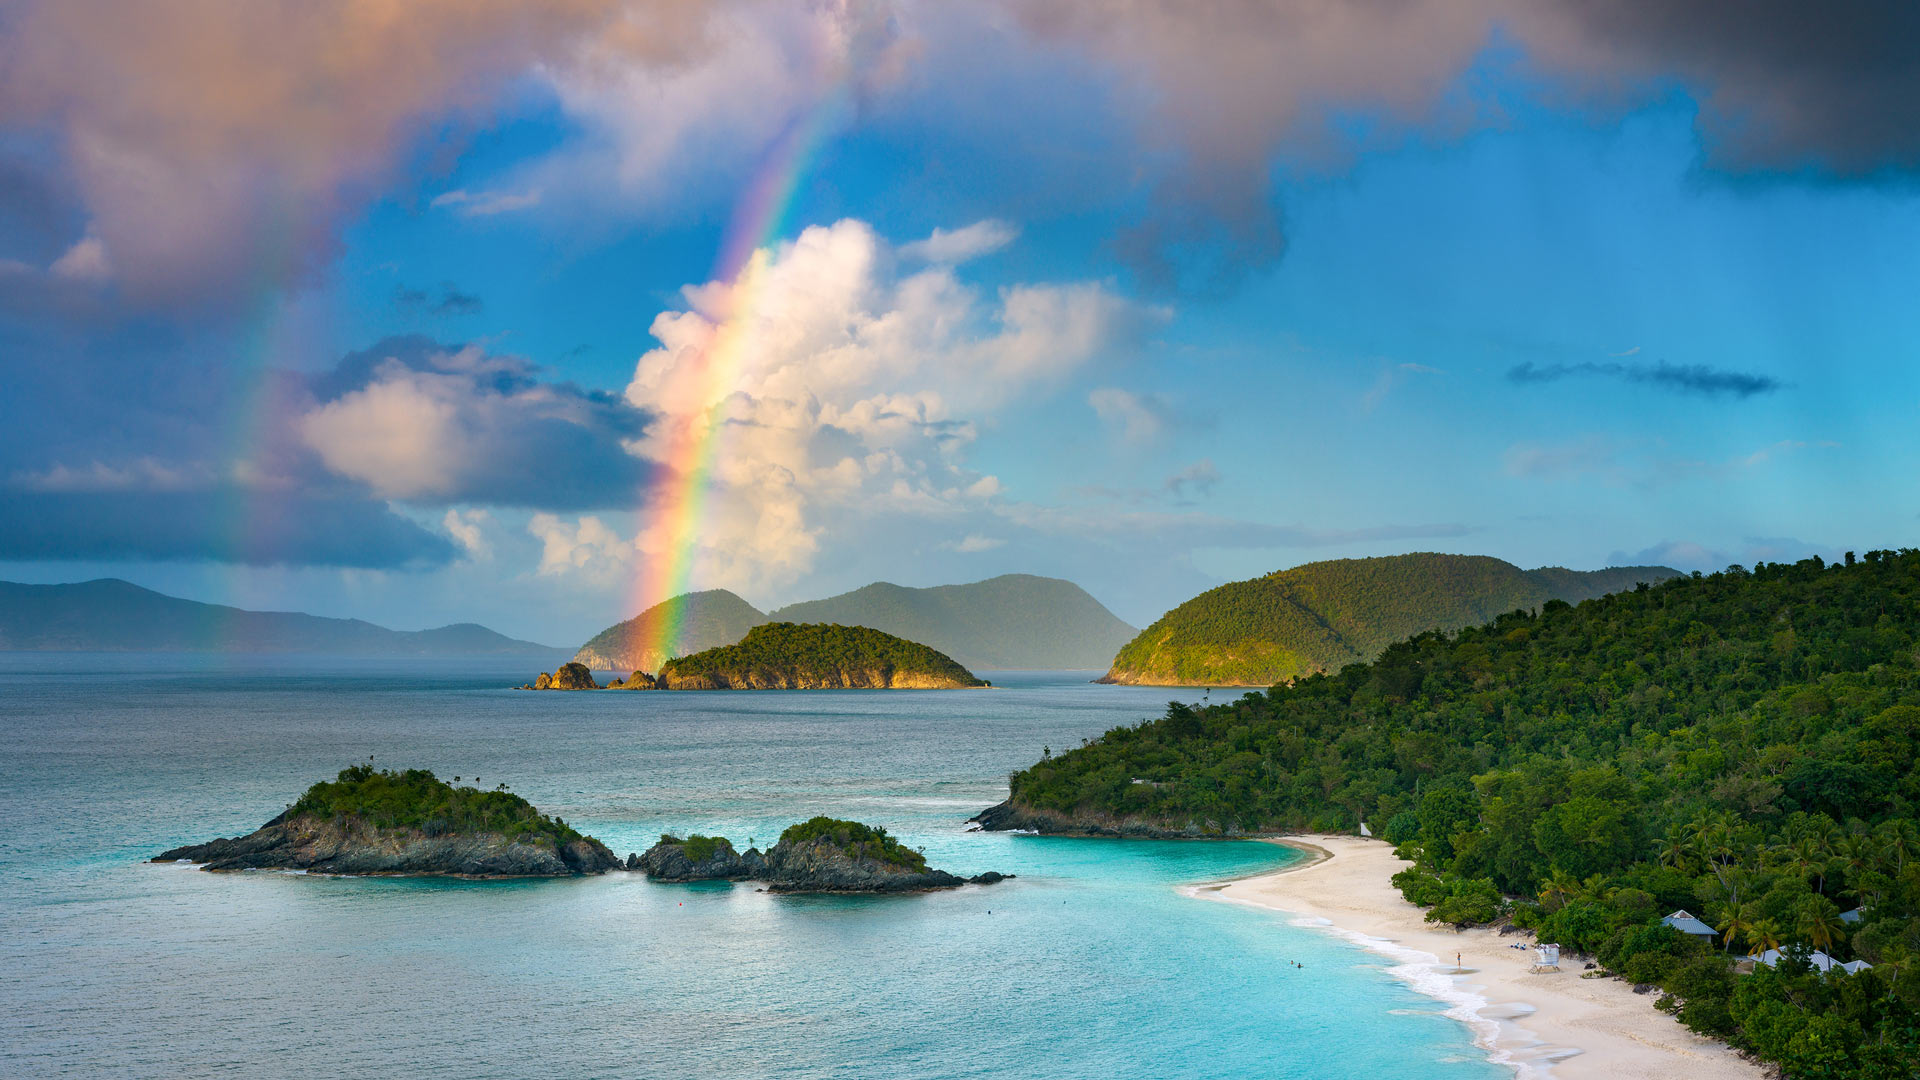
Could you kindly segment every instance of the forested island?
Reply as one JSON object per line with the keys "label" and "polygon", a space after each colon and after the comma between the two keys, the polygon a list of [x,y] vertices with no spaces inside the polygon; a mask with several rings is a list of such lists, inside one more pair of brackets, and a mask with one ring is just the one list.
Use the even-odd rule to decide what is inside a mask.
{"label": "forested island", "polygon": [[628,857],[627,869],[644,871],[651,880],[682,882],[707,880],[764,881],[772,892],[849,893],[886,893],[921,892],[973,884],[992,884],[1012,876],[990,871],[967,879],[928,867],[923,854],[900,843],[882,827],[821,816],[788,827],[773,847],[764,853],[752,848],[741,854],[725,837],[663,835],[645,854]]}
{"label": "forested island", "polygon": [[[1395,880],[1434,920],[1466,925],[1508,919],[1652,988],[1683,1023],[1781,1064],[1790,1076],[1911,1077],[1920,1052],[1920,554],[1908,549],[1691,576],[1574,605],[1556,601],[1455,633],[1425,633],[1387,649],[1380,659],[1202,709],[1174,703],[1160,719],[1122,728],[1012,775],[1010,799],[980,816],[986,827],[1107,834],[1236,835],[1299,830],[1351,831],[1365,821],[1419,864]],[[1702,915],[1715,937],[1705,942],[1661,921],[1683,907]],[[1773,948],[1772,963],[1734,962]]]}
{"label": "forested island", "polygon": [[1493,557],[1414,552],[1406,555],[1321,561],[1212,589],[1172,609],[1122,647],[1101,682],[1147,685],[1268,686],[1374,659],[1389,645],[1419,632],[1476,626],[1504,612],[1535,608],[1549,600],[1580,601],[1674,577],[1678,572],[1666,567],[1622,567],[1586,572],[1549,567],[1528,571]]}
{"label": "forested island", "polygon": [[492,877],[551,877],[603,873],[623,865],[605,845],[540,812],[526,800],[501,788],[454,787],[425,770],[379,771],[364,763],[342,770],[335,780],[313,784],[296,802],[252,834],[173,849],[154,857],[151,862],[192,861],[208,870],[297,869],[327,874]]}
{"label": "forested island", "polygon": [[740,642],[668,661],[657,676],[658,686],[669,690],[750,689],[903,688],[928,689],[980,687],[990,685],[942,653],[927,646],[872,629],[831,624],[768,623],[753,628]]}

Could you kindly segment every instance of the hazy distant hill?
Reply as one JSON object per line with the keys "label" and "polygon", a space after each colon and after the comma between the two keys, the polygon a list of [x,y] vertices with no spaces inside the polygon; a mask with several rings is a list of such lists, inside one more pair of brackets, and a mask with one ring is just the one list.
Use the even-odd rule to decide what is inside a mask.
{"label": "hazy distant hill", "polygon": [[1375,658],[1390,644],[1423,631],[1483,624],[1497,615],[1559,599],[1574,603],[1678,575],[1667,567],[1622,567],[1586,572],[1550,567],[1529,571],[1492,557],[1418,553],[1391,557],[1323,561],[1212,589],[1173,609],[1119,650],[1105,681],[1152,685],[1269,685]]}
{"label": "hazy distant hill", "polygon": [[118,579],[101,579],[82,583],[39,585],[0,582],[0,651],[105,651],[303,653],[366,657],[511,655],[548,657],[561,651],[545,645],[511,639],[476,624],[457,624],[424,631],[395,631],[359,620],[328,618],[299,613],[251,611],[171,597]]}
{"label": "hazy distant hill", "polygon": [[[681,595],[657,604],[633,618],[607,628],[581,647],[572,659],[594,670],[627,673],[635,671],[658,673],[665,661],[740,641],[750,629],[767,621],[767,616],[728,590],[710,590]],[[678,609],[678,630],[664,647],[646,645],[642,639],[651,636],[646,629],[674,610]]]}
{"label": "hazy distant hill", "polygon": [[771,621],[865,626],[930,646],[969,668],[1100,669],[1137,632],[1078,586],[1065,580],[1028,575],[1006,575],[971,584],[914,589],[881,582],[830,598],[794,604],[770,613]]}

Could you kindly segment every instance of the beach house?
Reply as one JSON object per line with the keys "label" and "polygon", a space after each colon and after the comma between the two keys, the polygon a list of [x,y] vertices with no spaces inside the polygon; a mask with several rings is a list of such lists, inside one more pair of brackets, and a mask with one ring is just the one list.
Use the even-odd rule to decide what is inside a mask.
{"label": "beach house", "polygon": [[[1817,970],[1823,973],[1829,973],[1837,969],[1849,974],[1854,974],[1873,966],[1862,960],[1842,963],[1820,950],[1812,950],[1806,957],[1809,963]],[[1778,949],[1770,949],[1765,952],[1752,957],[1754,964],[1772,967],[1777,964],[1779,960],[1788,954]]]}
{"label": "beach house", "polygon": [[1690,936],[1712,944],[1717,935],[1717,931],[1682,908],[1661,919],[1662,923]]}

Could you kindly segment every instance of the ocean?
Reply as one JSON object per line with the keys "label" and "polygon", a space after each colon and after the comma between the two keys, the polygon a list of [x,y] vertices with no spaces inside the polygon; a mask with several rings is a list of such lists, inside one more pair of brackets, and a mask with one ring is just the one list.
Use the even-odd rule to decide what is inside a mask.
{"label": "ocean", "polygon": [[[968,832],[963,819],[1004,797],[1008,772],[1113,727],[1158,715],[1174,690],[1089,685],[1090,673],[991,673],[992,691],[533,694],[505,689],[535,673],[498,662],[375,662],[121,655],[0,654],[0,1071],[10,1076],[274,1076],[964,1078],[1221,1077],[1464,1080],[1509,1076],[1473,1046],[1468,1030],[1386,972],[1392,961],[1273,913],[1183,896],[1180,887],[1278,868],[1294,854],[1259,842],[1105,841]],[[765,846],[788,824],[821,813],[886,826],[945,870],[1015,872],[1015,881],[921,896],[864,898],[771,896],[748,884],[661,885],[634,874],[535,882],[351,879],[268,872],[217,874],[142,860],[177,844],[251,832],[317,780],[370,757],[378,767],[417,767],[515,791],[624,854],[645,849],[664,831],[715,833]]]}

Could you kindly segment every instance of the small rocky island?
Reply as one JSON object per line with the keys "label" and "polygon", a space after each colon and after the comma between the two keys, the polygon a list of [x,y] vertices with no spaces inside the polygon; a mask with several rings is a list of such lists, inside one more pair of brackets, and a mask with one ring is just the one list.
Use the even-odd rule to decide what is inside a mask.
{"label": "small rocky island", "polygon": [[553,673],[542,672],[533,683],[516,687],[523,690],[597,690],[602,688],[595,680],[590,669],[578,662],[570,662],[561,666]]}
{"label": "small rocky island", "polygon": [[555,877],[605,873],[623,865],[604,844],[567,826],[561,819],[542,814],[526,800],[501,789],[490,791],[450,785],[426,770],[376,771],[369,764],[343,769],[335,780],[316,783],[296,802],[252,834],[173,849],[153,858],[153,862],[192,861],[207,870],[292,869],[343,875],[452,876],[474,878]]}
{"label": "small rocky island", "polygon": [[[824,624],[769,623],[754,627],[736,644],[712,648],[666,662],[656,677],[640,670],[603,688],[631,690],[896,689],[942,689],[992,686],[944,654],[927,646],[865,627]],[[519,689],[603,689],[584,665],[573,661]]]}
{"label": "small rocky island", "polygon": [[765,882],[769,891],[796,893],[907,893],[952,888],[967,884],[991,884],[1013,876],[990,872],[967,878],[928,868],[924,855],[903,845],[882,828],[822,816],[788,827],[771,850],[738,852],[727,838],[693,835],[683,839],[666,834],[643,855],[629,855],[626,869],[644,871],[651,880],[678,882],[717,880]]}

